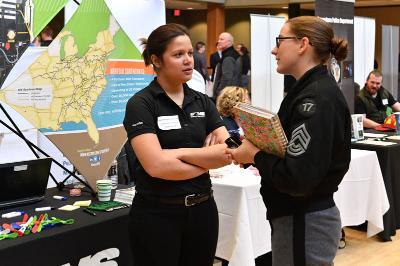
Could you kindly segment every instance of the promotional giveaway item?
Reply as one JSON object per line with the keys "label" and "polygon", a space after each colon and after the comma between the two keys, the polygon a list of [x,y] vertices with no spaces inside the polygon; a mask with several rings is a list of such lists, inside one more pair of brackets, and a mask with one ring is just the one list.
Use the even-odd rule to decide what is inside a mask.
{"label": "promotional giveaway item", "polygon": [[0,240],[11,239],[24,236],[33,233],[33,234],[40,233],[44,229],[51,228],[55,226],[62,225],[73,224],[75,219],[68,219],[64,220],[54,217],[49,217],[47,213],[45,213],[38,216],[32,216],[28,218],[28,214],[24,214],[22,221],[9,224],[5,223],[2,226],[3,230],[0,231]]}
{"label": "promotional giveaway item", "polygon": [[97,190],[98,196],[98,200],[101,201],[110,201],[111,197],[112,181],[110,180],[97,180],[96,183]]}
{"label": "promotional giveaway item", "polygon": [[66,201],[68,198],[66,196],[62,196],[54,195],[53,198],[59,200]]}
{"label": "promotional giveaway item", "polygon": [[353,114],[352,116],[351,114],[352,122],[352,137],[353,139],[358,140],[364,139],[363,120],[363,115],[361,114]]}
{"label": "promotional giveaway item", "polygon": [[380,131],[391,131],[396,130],[396,121],[395,114],[391,114],[390,116],[386,117],[383,124],[376,127],[373,129]]}
{"label": "promotional giveaway item", "polygon": [[395,118],[396,130],[396,134],[399,135],[400,135],[400,112],[396,112],[395,114],[394,112]]}
{"label": "promotional giveaway item", "polygon": [[91,204],[87,209],[95,211],[104,211],[109,212],[115,210],[129,207],[129,205],[122,203],[114,201],[109,201],[105,202],[102,202]]}

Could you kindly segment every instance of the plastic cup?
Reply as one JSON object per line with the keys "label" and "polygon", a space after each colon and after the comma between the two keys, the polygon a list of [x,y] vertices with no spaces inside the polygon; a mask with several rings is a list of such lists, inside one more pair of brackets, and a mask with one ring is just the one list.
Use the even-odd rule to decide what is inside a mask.
{"label": "plastic cup", "polygon": [[98,200],[101,201],[110,201],[111,197],[111,191],[112,187],[111,180],[98,180],[96,181],[96,185],[98,196]]}

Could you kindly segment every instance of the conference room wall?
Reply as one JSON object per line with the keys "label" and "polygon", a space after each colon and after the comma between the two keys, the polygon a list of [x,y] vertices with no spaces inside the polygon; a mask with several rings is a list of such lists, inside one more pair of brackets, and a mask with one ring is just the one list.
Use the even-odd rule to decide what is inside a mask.
{"label": "conference room wall", "polygon": [[382,64],[382,25],[400,25],[400,6],[392,6],[388,7],[361,7],[355,8],[355,16],[358,16],[375,18],[376,24],[375,52],[375,57],[379,65],[380,70],[381,68]]}
{"label": "conference room wall", "polygon": [[207,10],[182,10],[181,15],[177,17],[173,16],[173,10],[167,8],[166,17],[166,23],[176,23],[181,24],[187,27],[190,33],[193,46],[197,41],[202,41],[206,43],[207,37]]}
{"label": "conference room wall", "polygon": [[[250,36],[250,14],[255,14],[283,16],[287,17],[287,10],[283,9],[248,8],[240,8],[236,9],[225,9],[225,25],[226,31],[232,33],[235,39],[235,43],[242,43],[249,48],[251,47]],[[166,15],[166,23],[178,23],[186,26],[190,33],[193,44],[198,41],[202,41],[206,42],[207,38],[207,10],[181,10],[181,14],[178,18],[173,16],[173,10],[167,8]],[[301,13],[305,15],[314,15],[314,10],[301,10]]]}

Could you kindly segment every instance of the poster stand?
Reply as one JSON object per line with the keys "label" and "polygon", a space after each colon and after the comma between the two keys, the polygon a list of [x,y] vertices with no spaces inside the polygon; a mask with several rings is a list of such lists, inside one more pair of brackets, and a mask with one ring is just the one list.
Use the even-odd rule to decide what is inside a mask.
{"label": "poster stand", "polygon": [[50,176],[56,185],[59,191],[62,191],[65,186],[65,182],[72,176],[80,182],[90,189],[91,196],[96,196],[96,192],[90,187],[88,183],[84,181],[79,177],[76,174],[77,171],[75,167],[72,172],[45,152],[40,148],[25,137],[22,132],[5,109],[0,102],[0,108],[7,118],[11,123],[14,126],[12,127],[0,119],[0,123],[16,135],[23,140],[32,152],[37,158],[41,158],[37,152],[38,151],[45,156],[51,158],[54,163],[60,167],[65,171],[70,174],[62,181],[58,182],[51,172]]}

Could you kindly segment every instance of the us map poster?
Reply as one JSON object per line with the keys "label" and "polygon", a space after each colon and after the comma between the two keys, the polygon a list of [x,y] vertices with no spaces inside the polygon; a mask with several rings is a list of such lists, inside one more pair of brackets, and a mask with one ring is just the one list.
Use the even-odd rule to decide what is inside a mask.
{"label": "us map poster", "polygon": [[[159,20],[151,20],[146,27],[141,26],[147,13],[142,13],[142,17],[132,17],[127,7],[120,2],[97,0],[84,0],[64,28],[45,51],[12,83],[0,91],[0,100],[15,109],[51,140],[58,148],[80,172],[92,188],[95,188],[95,181],[105,176],[111,164],[126,141],[126,134],[122,125],[126,103],[131,96],[144,87],[153,79],[153,68],[146,68],[141,57],[141,50],[135,41],[143,37],[147,37],[151,30],[164,23]],[[163,1],[131,1],[125,5],[130,5],[135,2],[136,9],[140,10],[141,2],[145,3],[142,8],[149,8],[149,5],[157,5],[152,11],[164,10]],[[120,25],[137,24],[133,28],[126,31]],[[141,32],[146,28],[148,32]],[[141,30],[135,31],[135,27]]]}

